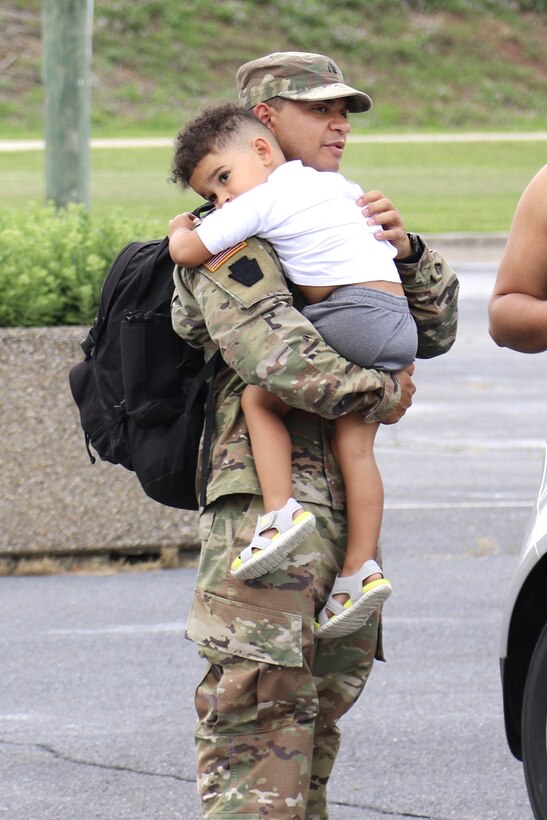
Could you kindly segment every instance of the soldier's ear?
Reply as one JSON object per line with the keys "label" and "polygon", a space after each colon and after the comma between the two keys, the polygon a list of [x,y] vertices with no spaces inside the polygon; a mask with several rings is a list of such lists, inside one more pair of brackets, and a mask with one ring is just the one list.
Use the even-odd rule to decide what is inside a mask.
{"label": "soldier's ear", "polygon": [[253,112],[256,117],[264,124],[270,128],[271,116],[270,111],[271,111],[270,107],[264,102],[260,102],[254,107]]}

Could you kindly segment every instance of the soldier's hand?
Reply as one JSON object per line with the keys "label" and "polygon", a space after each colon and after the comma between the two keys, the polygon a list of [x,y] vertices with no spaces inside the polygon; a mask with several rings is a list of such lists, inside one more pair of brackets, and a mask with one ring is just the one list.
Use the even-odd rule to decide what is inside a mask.
{"label": "soldier's hand", "polygon": [[374,236],[378,240],[387,240],[397,248],[397,259],[403,259],[411,255],[412,249],[400,212],[395,207],[392,202],[378,190],[368,192],[356,202],[363,210],[363,215],[367,220],[368,225],[380,225],[382,230],[375,232]]}
{"label": "soldier's hand", "polygon": [[393,424],[397,422],[401,419],[412,404],[412,398],[416,390],[416,388],[412,380],[412,376],[415,370],[415,365],[411,364],[406,369],[396,373],[399,383],[401,391],[401,397],[399,406],[392,411],[382,422],[384,424]]}

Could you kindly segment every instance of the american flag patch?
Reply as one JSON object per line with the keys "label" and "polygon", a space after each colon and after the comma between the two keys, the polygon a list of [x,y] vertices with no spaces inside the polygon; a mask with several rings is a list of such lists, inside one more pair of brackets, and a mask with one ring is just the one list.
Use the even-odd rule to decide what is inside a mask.
{"label": "american flag patch", "polygon": [[223,251],[207,260],[203,265],[212,272],[216,271],[224,262],[240,250],[247,246],[247,242],[243,241],[237,245]]}

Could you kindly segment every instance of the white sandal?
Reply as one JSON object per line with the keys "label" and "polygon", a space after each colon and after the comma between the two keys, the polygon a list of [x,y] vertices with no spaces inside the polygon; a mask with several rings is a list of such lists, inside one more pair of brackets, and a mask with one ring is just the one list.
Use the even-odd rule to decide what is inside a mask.
{"label": "white sandal", "polygon": [[[245,580],[259,577],[276,568],[291,551],[303,541],[314,530],[316,521],[313,514],[302,509],[301,505],[293,498],[290,498],[282,509],[259,516],[252,542],[246,547],[232,563],[231,572],[235,577]],[[271,538],[264,537],[260,534],[269,529],[276,529],[277,533]],[[300,513],[293,519],[293,514],[299,509]]]}
{"label": "white sandal", "polygon": [[[365,584],[363,580],[376,573],[382,574],[382,570],[376,561],[370,560],[364,563],[358,572],[350,576],[342,577],[338,575],[326,604],[319,613],[316,623],[315,636],[332,638],[341,637],[352,633],[365,624],[373,613],[387,600],[392,590],[391,583],[383,577]],[[349,596],[347,601],[343,604],[334,598],[334,594],[345,594]]]}

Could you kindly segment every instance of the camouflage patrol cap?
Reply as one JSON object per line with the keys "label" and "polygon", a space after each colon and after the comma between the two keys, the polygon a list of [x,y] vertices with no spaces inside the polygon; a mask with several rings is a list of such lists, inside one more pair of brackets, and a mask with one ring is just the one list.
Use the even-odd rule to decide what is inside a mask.
{"label": "camouflage patrol cap", "polygon": [[240,103],[249,110],[259,103],[275,97],[297,101],[315,101],[340,98],[348,98],[348,111],[353,112],[363,112],[371,109],[372,101],[368,95],[345,84],[342,73],[334,61],[328,57],[320,54],[295,52],[278,52],[246,63],[239,68],[236,79]]}

